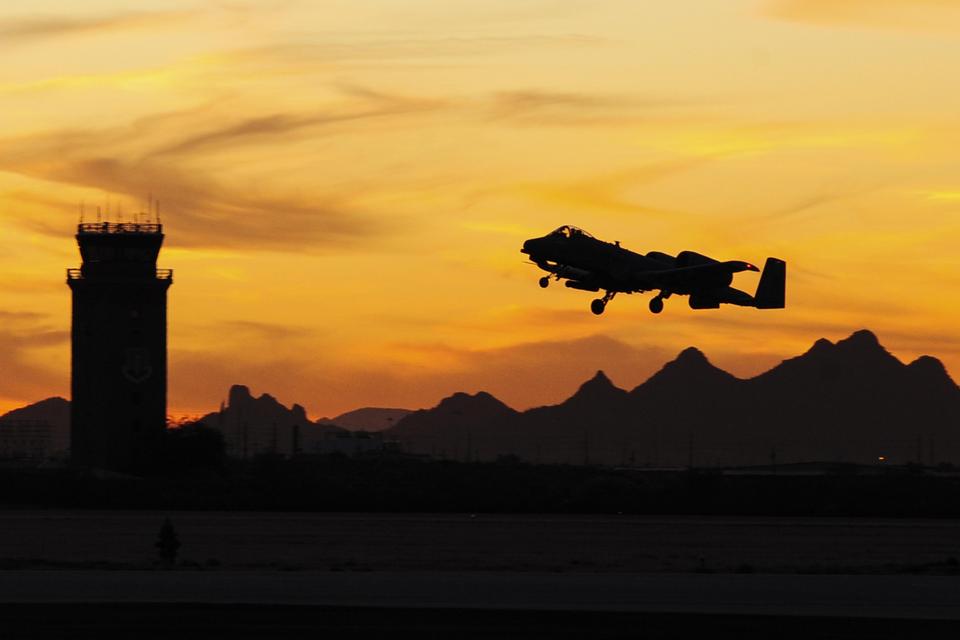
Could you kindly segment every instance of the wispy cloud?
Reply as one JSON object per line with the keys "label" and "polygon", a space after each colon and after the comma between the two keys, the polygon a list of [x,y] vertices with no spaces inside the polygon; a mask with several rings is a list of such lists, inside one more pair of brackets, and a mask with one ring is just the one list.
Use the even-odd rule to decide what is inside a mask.
{"label": "wispy cloud", "polygon": [[352,111],[327,111],[316,113],[277,113],[247,118],[236,122],[188,135],[180,140],[151,152],[148,157],[182,154],[216,147],[290,135],[311,128],[346,123],[354,121],[392,116],[439,107],[441,103],[423,100],[412,100],[403,102],[395,101],[390,104],[374,108]]}
{"label": "wispy cloud", "polygon": [[0,20],[0,47],[70,36],[135,29],[153,28],[181,23],[190,19],[195,14],[181,11],[168,11],[166,12],[127,12],[109,15],[94,15],[70,17],[62,15],[52,16],[27,16]]}
{"label": "wispy cloud", "polygon": [[[321,194],[313,202],[292,196],[261,196],[218,184],[213,178],[165,165],[100,157],[81,157],[60,161],[51,167],[6,168],[56,182],[100,190],[139,201],[144,193],[163,194],[164,215],[175,220],[177,233],[173,243],[182,246],[260,249],[298,248],[310,251],[321,251],[349,245],[360,238],[382,232],[386,223],[374,220],[332,200],[325,202]],[[54,219],[32,218],[21,222],[35,231],[62,238],[63,228]]]}
{"label": "wispy cloud", "polygon": [[810,194],[804,196],[791,203],[785,205],[770,213],[770,217],[780,219],[789,218],[808,213],[825,206],[853,200],[861,196],[877,192],[893,183],[877,183],[876,184],[849,186],[823,187]]}
{"label": "wispy cloud", "polygon": [[508,192],[558,205],[585,210],[605,211],[613,213],[641,215],[645,217],[674,219],[691,215],[678,210],[649,205],[636,199],[630,194],[630,190],[654,183],[661,179],[684,173],[715,161],[721,156],[696,156],[676,158],[625,169],[611,174],[591,176],[577,181],[551,182],[528,182],[509,185],[475,194],[477,198]]}
{"label": "wispy cloud", "polygon": [[769,17],[796,22],[827,26],[837,26],[870,27],[903,30],[954,31],[960,28],[960,5],[953,0],[769,0],[762,10]]}
{"label": "wispy cloud", "polygon": [[0,397],[15,398],[33,398],[37,400],[65,389],[68,379],[64,372],[55,371],[45,366],[50,359],[42,354],[44,349],[65,345],[69,339],[69,332],[51,327],[45,315],[27,311],[0,311],[0,393]]}
{"label": "wispy cloud", "polygon": [[[284,247],[322,252],[390,229],[393,222],[359,210],[351,205],[352,192],[318,189],[312,193],[267,193],[229,182],[229,166],[204,162],[204,155],[242,145],[253,146],[288,142],[294,135],[299,142],[325,127],[324,134],[341,132],[333,128],[361,120],[386,119],[437,108],[437,102],[389,97],[379,94],[354,104],[309,112],[280,112],[236,118],[225,123],[216,109],[198,108],[143,118],[129,125],[103,129],[55,131],[0,140],[0,169],[25,176],[128,197],[136,202],[148,193],[162,194],[165,211],[175,214],[178,244],[189,246],[238,247],[272,249]],[[22,222],[41,232],[60,235],[63,229],[45,219],[30,219]]]}
{"label": "wispy cloud", "polygon": [[334,35],[325,39],[315,39],[311,42],[284,44],[238,50],[230,54],[236,60],[262,61],[271,59],[292,61],[301,64],[305,61],[323,61],[328,63],[339,61],[389,60],[408,61],[456,57],[468,57],[502,53],[519,49],[586,47],[602,46],[606,41],[598,37],[580,34],[531,34],[514,36],[472,36],[429,38],[373,38],[355,37],[351,39],[339,39]]}
{"label": "wispy cloud", "polygon": [[705,106],[701,103],[671,98],[577,92],[550,91],[537,89],[521,89],[495,93],[492,97],[489,112],[493,119],[514,121],[523,124],[574,125],[606,124],[613,125],[655,117],[674,119],[679,117],[678,109],[690,106]]}

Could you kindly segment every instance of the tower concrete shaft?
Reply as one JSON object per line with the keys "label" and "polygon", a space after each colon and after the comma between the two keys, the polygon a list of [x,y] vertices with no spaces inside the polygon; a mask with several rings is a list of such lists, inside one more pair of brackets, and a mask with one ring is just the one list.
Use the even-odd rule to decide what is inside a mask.
{"label": "tower concrete shaft", "polygon": [[123,223],[80,223],[76,237],[82,258],[80,269],[67,269],[67,283],[72,290],[71,453],[73,461],[80,465],[125,472],[135,472],[153,467],[166,426],[167,361],[166,357],[167,291],[172,282],[172,270],[156,269],[157,258],[164,238],[161,224]]}

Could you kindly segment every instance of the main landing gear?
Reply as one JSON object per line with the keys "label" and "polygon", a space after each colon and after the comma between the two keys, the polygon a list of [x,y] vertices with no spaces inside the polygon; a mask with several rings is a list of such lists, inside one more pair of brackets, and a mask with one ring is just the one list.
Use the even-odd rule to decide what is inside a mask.
{"label": "main landing gear", "polygon": [[652,298],[649,303],[649,308],[652,313],[657,314],[661,313],[664,307],[664,300],[670,296],[672,292],[667,292],[661,291],[658,295]]}
{"label": "main landing gear", "polygon": [[590,307],[593,314],[600,315],[604,312],[606,304],[614,298],[616,294],[616,292],[607,291],[603,298],[593,300]]}

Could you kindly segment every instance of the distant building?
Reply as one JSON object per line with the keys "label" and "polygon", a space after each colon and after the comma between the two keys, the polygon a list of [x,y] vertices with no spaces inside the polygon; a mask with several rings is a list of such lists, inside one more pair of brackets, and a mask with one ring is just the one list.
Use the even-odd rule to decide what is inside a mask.
{"label": "distant building", "polygon": [[339,453],[351,456],[359,455],[373,451],[384,451],[385,445],[382,434],[378,432],[354,431],[343,431],[341,432],[327,432],[317,433],[305,441],[301,451],[305,453],[320,454]]}
{"label": "distant building", "polygon": [[43,421],[29,420],[5,420],[0,422],[0,460],[18,460],[41,461],[53,455],[54,439],[54,430],[52,425]]}
{"label": "distant building", "polygon": [[157,269],[157,259],[164,237],[160,223],[97,223],[79,224],[76,236],[82,258],[80,269],[67,269],[67,283],[72,291],[71,455],[74,462],[82,465],[118,471],[135,471],[151,464],[166,427],[167,360],[166,351],[167,309],[167,290],[172,283],[172,270]]}

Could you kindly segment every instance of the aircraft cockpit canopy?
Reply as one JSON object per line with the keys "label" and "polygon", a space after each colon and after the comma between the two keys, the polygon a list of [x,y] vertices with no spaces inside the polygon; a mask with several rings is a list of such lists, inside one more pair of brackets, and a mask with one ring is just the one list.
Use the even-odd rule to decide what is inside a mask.
{"label": "aircraft cockpit canopy", "polygon": [[568,225],[563,225],[549,234],[552,236],[561,236],[565,238],[582,237],[593,238],[590,234],[576,227]]}

